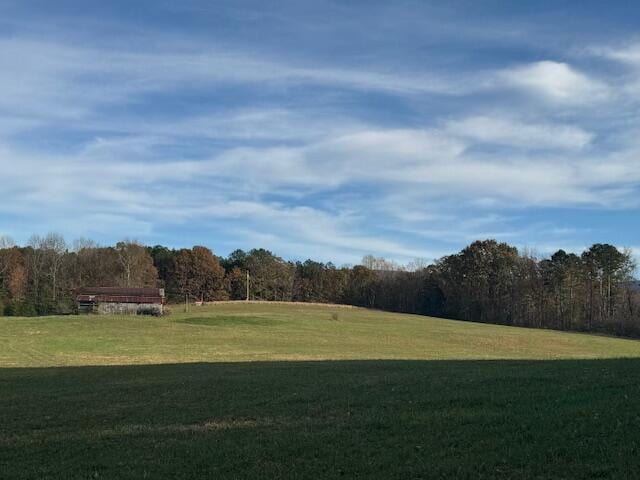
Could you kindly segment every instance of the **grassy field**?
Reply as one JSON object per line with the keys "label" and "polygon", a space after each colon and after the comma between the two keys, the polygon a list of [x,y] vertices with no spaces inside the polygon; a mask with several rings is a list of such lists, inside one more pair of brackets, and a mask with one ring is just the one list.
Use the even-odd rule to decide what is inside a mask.
{"label": "grassy field", "polygon": [[270,305],[216,305],[160,318],[130,317],[86,317],[0,318],[0,479],[32,479],[355,478],[406,479],[419,478],[640,478],[640,342],[595,336],[484,325],[356,309]]}

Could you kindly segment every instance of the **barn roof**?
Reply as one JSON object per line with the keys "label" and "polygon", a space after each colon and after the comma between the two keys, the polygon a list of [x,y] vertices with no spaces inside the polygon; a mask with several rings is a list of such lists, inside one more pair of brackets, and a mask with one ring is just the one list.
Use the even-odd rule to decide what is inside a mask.
{"label": "barn roof", "polygon": [[134,296],[155,297],[157,296],[164,297],[164,289],[160,288],[150,288],[114,287],[82,287],[76,293],[80,295],[97,295],[120,296]]}
{"label": "barn roof", "polygon": [[128,303],[151,304],[160,304],[164,303],[164,289],[160,288],[142,288],[120,287],[84,287],[77,290],[77,301],[83,303]]}

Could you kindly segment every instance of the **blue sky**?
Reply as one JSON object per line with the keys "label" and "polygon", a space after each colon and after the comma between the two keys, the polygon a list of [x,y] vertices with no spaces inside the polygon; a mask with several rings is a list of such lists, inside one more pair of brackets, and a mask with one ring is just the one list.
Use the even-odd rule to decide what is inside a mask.
{"label": "blue sky", "polygon": [[203,243],[222,256],[237,248],[266,247],[287,258],[355,263],[367,253],[406,263],[416,257],[430,260],[456,251],[475,239],[496,238],[545,256],[559,248],[578,251],[597,241],[640,250],[640,8],[632,2],[402,2],[312,2],[0,1],[0,232],[24,243],[32,233],[60,232],[69,240],[87,236],[107,245],[126,237],[180,248]]}

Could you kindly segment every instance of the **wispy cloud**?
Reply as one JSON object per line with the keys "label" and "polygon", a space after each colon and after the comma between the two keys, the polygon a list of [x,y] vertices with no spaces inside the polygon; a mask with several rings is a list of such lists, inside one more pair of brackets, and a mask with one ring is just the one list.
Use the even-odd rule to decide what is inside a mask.
{"label": "wispy cloud", "polygon": [[566,63],[546,60],[528,64],[512,67],[505,69],[498,74],[498,78],[507,84],[519,89],[539,95],[543,99],[555,102],[578,105],[605,101],[613,94],[605,83],[577,70]]}
{"label": "wispy cloud", "polygon": [[[243,165],[243,176],[266,185],[336,186],[351,183],[384,183],[402,188],[421,188],[431,196],[438,197],[444,196],[467,200],[490,197],[522,206],[539,205],[565,206],[575,204],[609,205],[621,202],[635,204],[633,188],[640,180],[635,161],[630,153],[611,154],[605,157],[594,155],[562,155],[545,152],[532,154],[476,153],[470,150],[472,144],[456,138],[468,124],[452,123],[448,128],[455,131],[456,135],[448,135],[446,131],[432,130],[413,130],[365,131],[322,141],[301,147],[251,148],[234,149],[224,153],[215,163],[221,175],[233,175],[238,165]],[[569,130],[567,138],[554,140],[556,148],[561,140],[563,149],[569,141],[583,143],[589,135],[581,136],[580,132]],[[527,127],[536,134],[550,136],[544,130],[537,126]],[[505,142],[506,138],[501,132],[493,130],[498,144]],[[524,139],[520,130],[518,138],[510,137],[511,142]],[[535,137],[527,141],[537,141]]]}
{"label": "wispy cloud", "polygon": [[0,39],[0,70],[12,74],[0,76],[0,87],[3,92],[0,102],[0,109],[19,110],[29,115],[65,118],[77,118],[86,115],[90,110],[110,104],[134,101],[135,96],[190,87],[207,88],[217,84],[236,85],[246,84],[277,88],[287,85],[305,84],[396,93],[425,94],[459,94],[465,91],[464,84],[425,73],[407,72],[390,73],[323,66],[308,66],[291,64],[274,59],[264,59],[247,52],[200,48],[190,51],[152,50],[125,51],[75,46],[23,39]]}
{"label": "wispy cloud", "polygon": [[[256,11],[250,22],[270,48],[219,28],[193,36],[188,28],[167,32],[160,25],[128,23],[126,39],[92,39],[86,27],[76,36],[69,17],[64,31],[51,27],[38,35],[14,25],[10,33],[0,37],[0,219],[0,228],[19,237],[27,230],[53,229],[75,235],[96,235],[101,242],[127,235],[176,245],[198,241],[226,247],[262,245],[297,258],[308,256],[351,263],[367,252],[403,260],[418,256],[432,258],[453,251],[474,238],[492,236],[551,252],[553,245],[586,245],[597,237],[587,224],[596,224],[615,241],[633,244],[606,212],[620,212],[621,217],[637,215],[639,186],[638,49],[635,43],[613,42],[585,55],[583,46],[552,49],[553,37],[538,40],[524,17],[514,35],[499,35],[468,18],[468,35],[457,35],[455,23],[424,33],[415,19],[391,6],[385,9],[411,31],[404,32],[391,20],[384,22],[384,35],[374,28],[375,14],[359,25],[349,19],[339,28],[318,28],[306,36],[301,33],[318,22],[294,12],[269,20],[290,25],[285,42]],[[326,44],[310,44],[312,38],[341,34]],[[345,4],[339,11],[354,13],[353,7]],[[361,42],[352,42],[355,27]]]}
{"label": "wispy cloud", "polygon": [[476,116],[448,122],[445,129],[451,133],[480,143],[503,145],[537,150],[542,149],[552,150],[557,149],[581,149],[589,144],[593,138],[592,134],[576,126],[553,123],[527,123],[514,118],[485,116]]}
{"label": "wispy cloud", "polygon": [[636,43],[632,43],[617,47],[607,46],[590,47],[589,51],[590,53],[633,66],[640,66],[640,42]]}

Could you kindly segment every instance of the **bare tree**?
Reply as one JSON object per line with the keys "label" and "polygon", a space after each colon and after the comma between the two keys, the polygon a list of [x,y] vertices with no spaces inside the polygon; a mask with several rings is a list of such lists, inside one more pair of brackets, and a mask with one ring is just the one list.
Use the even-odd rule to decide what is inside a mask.
{"label": "bare tree", "polygon": [[116,250],[123,272],[123,278],[125,286],[131,286],[131,279],[133,266],[135,262],[135,258],[137,251],[137,247],[141,245],[135,240],[126,239],[117,243]]}
{"label": "bare tree", "polygon": [[0,235],[0,249],[7,249],[16,246],[15,242],[10,236],[4,235]]}
{"label": "bare tree", "polygon": [[415,258],[415,259],[409,262],[406,267],[406,270],[410,272],[417,272],[421,270],[426,269],[430,264],[428,260],[424,258]]}
{"label": "bare tree", "polygon": [[0,237],[0,276],[5,273],[9,265],[9,259],[8,250],[15,247],[15,243],[11,237],[4,235]]}
{"label": "bare tree", "polygon": [[86,250],[99,248],[99,244],[95,241],[91,239],[83,237],[81,237],[73,241],[73,251],[77,253],[83,250]]}
{"label": "bare tree", "polygon": [[40,295],[40,290],[43,268],[44,270],[44,256],[42,247],[43,239],[39,235],[33,234],[28,241],[28,247],[30,247],[26,256],[29,275],[33,289],[33,293],[34,299],[38,299]]}
{"label": "bare tree", "polygon": [[391,260],[387,260],[383,257],[375,257],[372,255],[367,255],[362,258],[361,265],[371,270],[386,271],[403,271],[406,269],[397,263]]}
{"label": "bare tree", "polygon": [[148,286],[155,285],[157,281],[157,271],[153,264],[153,260],[146,250],[144,246],[135,240],[125,240],[117,243],[116,250],[122,271],[122,275],[124,286],[131,287],[134,283],[140,286]]}
{"label": "bare tree", "polygon": [[48,273],[52,281],[52,299],[55,301],[57,297],[58,279],[59,272],[64,260],[64,256],[68,249],[66,242],[62,236],[56,233],[49,233],[42,241],[40,245],[45,257],[45,261],[48,267]]}

